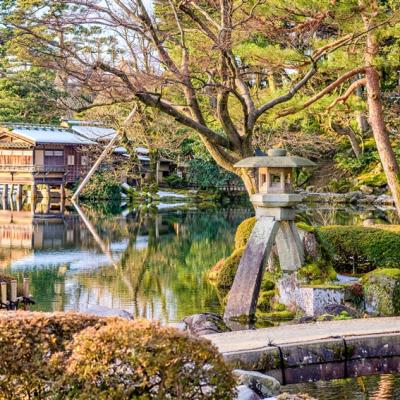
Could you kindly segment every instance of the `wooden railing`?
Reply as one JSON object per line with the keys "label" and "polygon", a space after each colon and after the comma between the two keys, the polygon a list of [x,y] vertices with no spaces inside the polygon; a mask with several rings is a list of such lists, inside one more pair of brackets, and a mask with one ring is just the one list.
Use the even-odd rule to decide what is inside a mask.
{"label": "wooden railing", "polygon": [[0,171],[15,172],[65,172],[67,167],[63,166],[46,166],[30,165],[4,164],[0,164]]}

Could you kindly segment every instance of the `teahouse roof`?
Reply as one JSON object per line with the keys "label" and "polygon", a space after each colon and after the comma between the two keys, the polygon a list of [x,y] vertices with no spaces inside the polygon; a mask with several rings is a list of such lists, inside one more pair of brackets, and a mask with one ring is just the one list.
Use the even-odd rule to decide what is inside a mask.
{"label": "teahouse roof", "polygon": [[97,141],[108,141],[112,139],[117,133],[114,129],[102,127],[94,126],[76,125],[72,125],[69,129],[90,140]]}
{"label": "teahouse roof", "polygon": [[262,167],[283,168],[312,167],[317,165],[309,159],[297,156],[287,156],[285,149],[270,149],[267,156],[259,156],[249,157],[237,162],[234,166],[238,168],[258,168]]}
{"label": "teahouse roof", "polygon": [[34,145],[43,144],[61,144],[84,145],[94,144],[93,141],[74,132],[67,128],[63,128],[55,126],[14,124],[4,124],[13,134],[34,144]]}

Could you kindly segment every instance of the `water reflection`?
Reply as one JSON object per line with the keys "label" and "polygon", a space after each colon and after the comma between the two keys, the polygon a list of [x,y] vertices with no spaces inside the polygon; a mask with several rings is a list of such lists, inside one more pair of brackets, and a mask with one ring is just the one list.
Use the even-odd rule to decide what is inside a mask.
{"label": "water reflection", "polygon": [[397,375],[383,375],[379,376],[362,377],[347,379],[335,380],[327,382],[322,381],[306,384],[289,385],[284,387],[283,390],[290,393],[305,393],[319,400],[389,400],[400,399],[400,377]]}
{"label": "water reflection", "polygon": [[204,278],[204,271],[217,261],[231,252],[235,227],[251,213],[246,209],[229,209],[206,212],[190,211],[147,212],[141,211],[126,211],[116,215],[100,212],[96,209],[82,206],[78,211],[67,211],[61,216],[44,215],[26,218],[13,212],[13,218],[0,222],[0,251],[3,269],[30,277],[32,294],[37,302],[37,309],[48,311],[71,310],[85,311],[95,305],[128,310],[135,315],[167,322],[178,322],[183,316],[200,311],[220,311],[220,303],[213,287]]}
{"label": "water reflection", "polygon": [[[42,203],[29,208],[29,204],[7,205],[0,210],[0,262],[3,270],[30,277],[32,294],[37,302],[36,309],[47,311],[75,310],[84,311],[96,305],[107,308],[124,309],[135,315],[167,322],[176,322],[186,315],[208,311],[221,312],[221,305],[214,287],[205,280],[204,272],[218,260],[230,254],[237,225],[253,213],[251,209],[236,207],[203,211],[192,209],[169,209],[164,205],[161,210],[125,209],[112,203],[101,203],[77,207]],[[340,223],[347,224],[362,223],[366,221],[390,222],[394,221],[391,211],[385,212],[378,209],[344,209],[321,206],[317,209],[300,209],[299,218],[310,223],[329,224]]]}

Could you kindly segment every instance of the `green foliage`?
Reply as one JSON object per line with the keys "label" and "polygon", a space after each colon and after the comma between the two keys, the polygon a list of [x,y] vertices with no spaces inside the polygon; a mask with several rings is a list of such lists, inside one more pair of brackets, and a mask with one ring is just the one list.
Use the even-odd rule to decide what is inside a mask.
{"label": "green foliage", "polygon": [[0,350],[1,354],[0,361],[0,389],[2,399],[20,399],[45,398],[51,390],[51,386],[58,380],[64,369],[65,365],[54,366],[51,362],[52,357],[59,352],[65,352],[68,342],[72,340],[74,334],[90,326],[96,329],[105,323],[106,319],[75,313],[58,313],[48,314],[19,311],[10,313],[6,312],[0,312]]}
{"label": "green foliage", "polygon": [[181,188],[185,187],[187,183],[186,182],[184,178],[174,173],[164,178],[164,181],[169,187],[174,188]]}
{"label": "green foliage", "polygon": [[254,227],[256,222],[256,218],[254,216],[243,221],[238,227],[235,236],[235,249],[239,249],[246,246],[249,238]]}
{"label": "green foliage", "polygon": [[34,123],[59,123],[60,110],[57,105],[57,100],[62,96],[54,86],[54,74],[44,69],[34,68],[27,68],[24,70],[10,73],[0,79],[0,121]]}
{"label": "green foliage", "polygon": [[65,365],[60,358],[60,364],[66,366],[66,372],[60,384],[64,399],[159,399],[230,399],[234,396],[235,381],[229,369],[216,349],[206,340],[195,338],[171,328],[163,327],[148,321],[137,321],[131,322],[120,320],[108,324],[100,329],[90,328],[76,336],[71,346],[71,355]]}
{"label": "green foliage", "polygon": [[222,266],[219,270],[217,277],[217,287],[220,289],[230,289],[233,283],[235,276],[239,263],[244,251],[244,248],[236,248],[230,256],[225,259]]}
{"label": "green foliage", "polygon": [[230,181],[234,180],[238,181],[238,177],[235,175],[220,168],[213,160],[197,158],[198,159],[193,159],[188,162],[188,179],[189,185],[193,185],[202,189],[211,189],[216,188],[227,185]]}
{"label": "green foliage", "polygon": [[322,261],[322,260],[315,261],[317,262],[307,264],[300,268],[297,272],[298,277],[306,281],[306,283],[317,285],[322,284],[328,282],[335,281],[337,274],[334,268],[328,263]]}
{"label": "green foliage", "polygon": [[386,230],[374,228],[357,226],[327,226],[316,229],[319,239],[329,254],[333,257],[334,261],[335,269],[345,272],[354,272],[354,270],[359,273],[370,271],[378,267],[396,267],[400,265],[400,234]]}
{"label": "green foliage", "polygon": [[98,172],[92,176],[89,182],[85,187],[81,195],[81,198],[88,199],[104,199],[115,200],[120,199],[121,189],[121,185],[119,180],[117,176],[112,172]]}

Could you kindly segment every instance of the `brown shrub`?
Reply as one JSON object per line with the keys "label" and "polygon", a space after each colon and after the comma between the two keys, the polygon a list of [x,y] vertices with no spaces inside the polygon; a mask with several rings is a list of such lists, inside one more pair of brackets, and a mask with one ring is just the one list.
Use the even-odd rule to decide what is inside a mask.
{"label": "brown shrub", "polygon": [[163,327],[147,321],[132,321],[117,320],[98,329],[89,328],[77,335],[71,345],[72,353],[66,364],[60,357],[61,364],[67,366],[63,381],[60,382],[60,393],[64,399],[195,399],[233,399],[235,383],[230,371],[214,347],[207,340],[191,337],[174,329]]}
{"label": "brown shrub", "polygon": [[65,351],[66,345],[72,338],[74,334],[88,327],[98,327],[105,324],[107,320],[98,317],[74,313],[55,313],[51,314],[19,311],[7,312],[2,311],[0,315],[0,399],[21,399],[44,398],[50,392],[54,380],[57,380],[62,371],[55,369],[49,361],[54,353]]}

